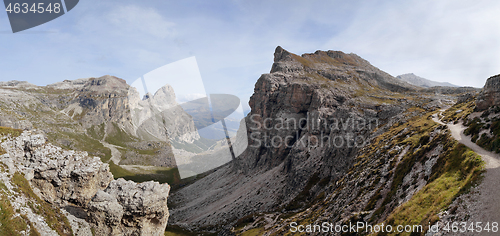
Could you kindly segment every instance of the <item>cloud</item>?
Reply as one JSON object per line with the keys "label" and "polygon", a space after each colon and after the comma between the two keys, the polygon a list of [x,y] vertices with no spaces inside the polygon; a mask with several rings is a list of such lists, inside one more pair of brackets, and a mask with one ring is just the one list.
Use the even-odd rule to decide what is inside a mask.
{"label": "cloud", "polygon": [[40,26],[39,30],[49,30],[57,33],[42,35],[0,35],[0,43],[9,46],[0,49],[4,60],[0,66],[4,79],[28,80],[33,83],[42,85],[64,80],[109,74],[124,78],[130,83],[150,71],[181,59],[196,56],[202,79],[208,93],[224,93],[238,95],[245,107],[260,74],[269,72],[273,61],[274,48],[279,45],[292,52],[299,54],[321,50],[337,50],[356,53],[381,69],[393,75],[411,72],[429,79],[464,85],[482,86],[486,78],[493,74],[498,74],[500,51],[499,42],[499,4],[494,1],[433,1],[429,0],[413,1],[255,1],[203,2],[194,5],[184,1],[81,1],[75,9],[59,19]]}
{"label": "cloud", "polygon": [[477,2],[463,1],[435,1],[425,0],[400,3],[399,4],[365,5],[358,11],[352,24],[343,32],[331,38],[323,47],[336,47],[349,52],[353,52],[363,57],[382,69],[394,75],[411,72],[429,79],[440,81],[448,81],[456,84],[482,87],[486,79],[491,75],[498,73],[500,58],[500,45],[497,40],[500,36],[500,18],[497,13],[500,9],[499,1],[481,1]]}
{"label": "cloud", "polygon": [[175,24],[168,21],[154,9],[131,5],[113,7],[111,12],[106,16],[106,20],[111,24],[105,28],[118,30],[121,34],[134,33],[139,33],[146,38],[151,37],[166,38],[175,36]]}

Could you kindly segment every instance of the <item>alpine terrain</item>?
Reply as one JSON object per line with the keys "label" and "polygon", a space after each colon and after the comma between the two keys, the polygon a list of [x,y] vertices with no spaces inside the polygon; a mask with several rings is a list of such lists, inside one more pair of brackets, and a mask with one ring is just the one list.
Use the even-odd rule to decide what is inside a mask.
{"label": "alpine terrain", "polygon": [[[167,85],[143,97],[122,79],[110,76],[72,80],[41,86],[18,81],[0,82],[0,235],[293,235],[297,234],[330,235],[456,235],[451,229],[454,222],[490,222],[482,233],[493,233],[494,222],[500,222],[498,189],[500,140],[500,75],[490,77],[483,89],[467,87],[445,87],[408,81],[408,75],[395,77],[377,68],[356,54],[337,51],[323,51],[297,55],[277,46],[270,72],[262,75],[257,81],[249,103],[251,110],[242,121],[227,120],[230,139],[223,136],[210,139],[210,133],[197,132],[210,123],[209,115],[219,111],[200,108],[197,103],[209,104],[204,100],[178,105],[173,88]],[[181,179],[180,166],[207,170],[192,177]],[[412,229],[400,232],[387,230],[387,226],[408,226]],[[359,226],[355,232],[338,230],[353,225]],[[383,231],[374,231],[374,226],[383,227]],[[236,159],[225,148],[228,144]],[[476,231],[463,234],[477,235]]]}

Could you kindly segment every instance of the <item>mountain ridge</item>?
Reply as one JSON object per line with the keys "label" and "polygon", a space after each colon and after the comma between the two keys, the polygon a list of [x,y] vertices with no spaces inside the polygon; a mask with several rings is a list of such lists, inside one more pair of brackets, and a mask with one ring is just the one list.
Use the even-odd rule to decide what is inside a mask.
{"label": "mountain ridge", "polygon": [[[290,233],[290,222],[319,223],[326,221],[337,224],[344,224],[360,222],[394,224],[417,224],[428,225],[428,221],[434,222],[439,211],[475,181],[480,173],[480,163],[474,161],[475,156],[452,139],[446,127],[433,122],[430,116],[458,101],[456,111],[449,111],[454,117],[470,111],[477,89],[441,87],[423,89],[395,78],[356,55],[331,50],[297,55],[277,46],[271,72],[261,75],[255,85],[254,92],[249,102],[251,110],[232,141],[235,148],[243,147],[239,141],[248,138],[248,146],[238,158],[210,171],[183,181],[169,169],[179,163],[167,162],[165,169],[151,165],[141,170],[150,172],[146,180],[144,173],[131,172],[141,165],[129,165],[128,169],[120,169],[123,163],[115,163],[110,159],[111,151],[102,144],[117,146],[115,153],[126,157],[127,163],[151,162],[157,156],[170,161],[176,144],[163,143],[156,138],[153,131],[139,135],[131,114],[130,99],[140,108],[140,102],[156,103],[155,97],[173,101],[174,92],[166,87],[142,101],[122,79],[111,76],[60,82],[43,87],[16,82],[0,82],[0,125],[31,130],[35,128],[44,133],[47,140],[62,149],[86,151],[106,162],[115,179],[121,176],[141,182],[154,178],[171,183],[173,191],[168,196],[170,227],[173,231],[185,230],[189,233],[216,233],[222,235],[253,233],[265,235]],[[115,186],[98,195],[92,209],[103,209],[113,215],[112,221],[116,223],[114,198],[119,192]],[[444,204],[437,198],[426,198],[427,191],[443,193]],[[218,153],[190,157],[202,160],[216,160]],[[96,214],[93,223],[106,222],[107,215]],[[443,178],[456,175],[457,167],[465,178]],[[445,181],[450,188],[441,188],[440,181]],[[146,104],[142,104],[142,109],[148,109]],[[176,121],[165,119],[169,124]],[[150,123],[152,128],[159,123]],[[18,156],[33,156],[29,153]]]}
{"label": "mountain ridge", "polygon": [[426,88],[441,86],[448,87],[461,87],[447,82],[438,82],[426,79],[415,75],[416,74],[410,73],[406,73],[408,74],[404,74],[396,76],[396,78],[401,79],[399,80],[405,81],[413,85]]}

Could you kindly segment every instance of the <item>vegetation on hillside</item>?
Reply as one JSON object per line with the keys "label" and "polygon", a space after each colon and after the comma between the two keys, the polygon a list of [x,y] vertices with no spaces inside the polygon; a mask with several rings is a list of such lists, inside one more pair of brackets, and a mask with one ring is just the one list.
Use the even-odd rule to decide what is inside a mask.
{"label": "vegetation on hillside", "polygon": [[[300,195],[285,208],[279,216],[281,224],[265,231],[277,234],[293,235],[290,231],[289,222],[295,222],[306,225],[325,219],[332,223],[367,222],[373,225],[381,223],[395,225],[427,225],[438,220],[438,213],[446,209],[456,197],[468,191],[470,187],[479,183],[481,174],[484,170],[481,158],[475,153],[452,138],[446,127],[433,122],[431,118],[437,111],[415,107],[407,110],[405,114],[408,118],[395,123],[382,134],[376,137],[362,151],[350,171],[340,180],[325,184],[322,180],[311,178],[305,193]],[[250,216],[247,221],[241,220],[241,224],[235,226],[235,232],[262,232],[263,222],[259,223],[265,214]],[[423,176],[423,170],[419,170],[419,166],[425,166],[429,163],[435,163],[430,171],[429,175]],[[344,201],[344,206],[331,213],[331,207],[338,201]],[[467,111],[470,104],[462,104],[452,109]],[[358,212],[350,212],[351,217],[345,218],[344,209],[358,209]],[[312,186],[325,191],[309,192]],[[392,234],[380,233],[377,235],[396,235]],[[243,228],[247,225],[253,225],[249,228]],[[455,113],[455,111],[447,111],[447,113]],[[318,187],[320,182],[323,187]]]}

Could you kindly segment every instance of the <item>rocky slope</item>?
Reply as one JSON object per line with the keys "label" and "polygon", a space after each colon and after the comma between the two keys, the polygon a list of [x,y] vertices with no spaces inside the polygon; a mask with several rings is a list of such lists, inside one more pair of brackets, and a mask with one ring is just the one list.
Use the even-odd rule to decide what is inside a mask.
{"label": "rocky slope", "polygon": [[[269,211],[287,207],[306,187],[308,181],[313,177],[327,182],[336,181],[344,175],[352,165],[358,150],[364,146],[364,142],[370,140],[372,131],[380,126],[394,122],[390,118],[397,116],[414,102],[399,96],[398,91],[411,91],[415,88],[396,79],[374,67],[356,55],[333,51],[318,51],[313,54],[298,56],[278,47],[275,53],[275,61],[269,74],[265,74],[256,82],[254,95],[250,99],[251,112],[247,117],[247,129],[250,141],[249,146],[239,159],[189,186],[175,193],[170,200],[173,206],[172,223],[184,226],[188,228],[192,225],[203,227],[223,226],[225,222],[231,222],[253,213]],[[342,128],[341,122],[354,122]]]}
{"label": "rocky slope", "polygon": [[[167,205],[167,200],[170,188],[168,184],[160,184],[156,182],[146,182],[139,184],[121,179],[113,180],[108,164],[102,163],[98,157],[90,157],[84,152],[65,150],[46,142],[44,134],[25,131],[15,130],[9,134],[3,131],[12,131],[12,129],[2,128],[1,139],[1,149],[3,154],[0,160],[3,164],[0,174],[3,188],[0,192],[1,198],[9,200],[14,210],[21,212],[26,225],[24,232],[38,232],[44,235],[92,235],[96,233],[100,235],[163,235],[169,215]],[[12,229],[11,233],[23,235],[22,232]],[[20,134],[16,138],[14,133]],[[58,216],[55,220],[53,215]]]}
{"label": "rocky slope", "polygon": [[[473,152],[453,140],[445,126],[435,123],[431,117],[456,101],[469,102],[460,109],[470,111],[469,106],[475,90],[470,88],[448,88],[438,87],[423,89],[390,76],[357,55],[334,51],[318,51],[299,56],[277,47],[274,54],[275,59],[270,72],[259,77],[250,101],[251,111],[231,141],[238,158],[218,168],[187,180],[169,195],[169,186],[151,182],[138,184],[121,179],[114,180],[110,172],[130,178],[136,168],[145,170],[144,165],[171,167],[177,164],[196,169],[210,168],[231,154],[219,152],[189,154],[184,163],[174,163],[171,153],[179,152],[176,145],[211,149],[227,144],[222,142],[208,144],[194,132],[198,117],[190,120],[182,107],[175,103],[175,93],[167,86],[142,98],[122,80],[111,76],[62,82],[43,87],[16,81],[0,83],[0,125],[31,130],[36,127],[39,132],[3,128],[1,157],[6,166],[2,168],[1,203],[19,225],[12,232],[39,232],[44,235],[71,234],[88,235],[92,228],[97,235],[141,235],[160,234],[168,218],[171,231],[175,233],[185,230],[200,233],[267,235],[292,235],[290,224],[350,223],[421,224],[436,222],[439,215],[452,201],[476,182],[481,172],[481,162]],[[149,166],[151,175],[134,175],[135,180],[145,181],[153,177],[175,182],[180,176],[170,174],[172,169]],[[169,143],[163,141],[167,136],[176,142]],[[451,109],[449,114],[463,114]],[[193,109],[201,114],[208,110]],[[164,203],[168,199],[170,213]]]}
{"label": "rocky slope", "polygon": [[[290,222],[309,224],[327,221],[334,224],[342,224],[359,221],[375,223],[420,223],[430,221],[467,183],[475,181],[478,174],[471,169],[467,171],[466,179],[453,179],[451,191],[444,199],[444,203],[434,203],[424,206],[420,200],[427,191],[436,191],[435,184],[451,173],[455,174],[457,170],[442,164],[460,158],[454,153],[464,151],[450,136],[446,129],[430,121],[430,114],[445,104],[451,104],[463,91],[454,90],[445,95],[427,92],[397,79],[378,69],[357,55],[333,51],[320,51],[299,56],[278,47],[275,52],[275,60],[270,73],[262,75],[256,83],[254,93],[250,100],[251,111],[246,118],[249,146],[239,158],[185,187],[174,192],[169,200],[172,216],[169,224],[176,225],[187,230],[216,232],[220,234],[291,234]],[[420,216],[401,209],[405,204],[409,207],[422,205]]]}

